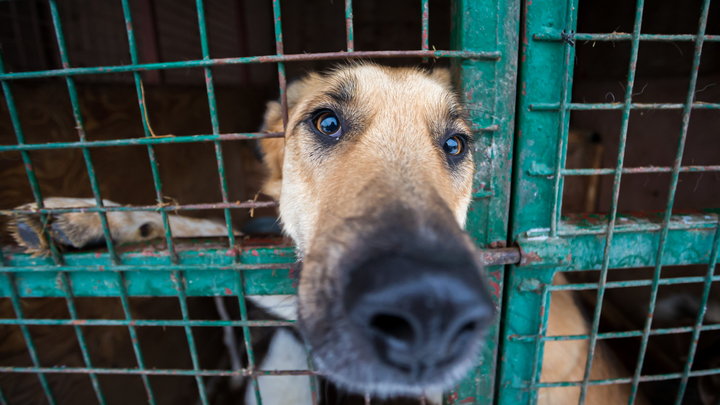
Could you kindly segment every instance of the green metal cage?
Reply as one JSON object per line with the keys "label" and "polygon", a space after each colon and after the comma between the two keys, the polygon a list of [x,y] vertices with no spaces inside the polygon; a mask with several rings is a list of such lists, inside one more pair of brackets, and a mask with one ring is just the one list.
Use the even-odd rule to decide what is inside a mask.
{"label": "green metal cage", "polygon": [[[292,247],[271,242],[247,243],[233,235],[230,210],[275,206],[265,202],[230,202],[221,142],[284,136],[280,133],[220,133],[212,70],[215,65],[276,64],[285,123],[287,119],[285,64],[298,61],[361,58],[452,58],[453,73],[475,129],[477,170],[467,229],[489,260],[487,271],[496,305],[503,309],[491,328],[477,367],[454,389],[444,394],[445,404],[504,404],[535,403],[539,388],[580,387],[582,404],[589,386],[604,384],[632,384],[632,404],[641,381],[681,380],[675,403],[681,404],[689,377],[720,373],[720,369],[692,370],[700,332],[720,329],[720,325],[703,325],[712,282],[720,280],[715,271],[720,245],[719,209],[673,214],[673,204],[680,172],[720,172],[720,166],[683,166],[682,159],[691,114],[694,109],[720,109],[720,104],[694,102],[699,65],[704,42],[720,41],[720,35],[705,35],[711,0],[704,0],[697,35],[642,35],[643,0],[638,0],[633,33],[576,33],[578,0],[455,0],[452,4],[452,50],[431,50],[429,40],[429,0],[421,0],[422,26],[420,49],[411,51],[360,51],[355,49],[352,0],[345,0],[346,51],[316,54],[284,54],[280,0],[272,0],[276,49],[275,55],[215,59],[210,56],[203,0],[195,0],[203,59],[178,62],[140,64],[129,0],[121,0],[132,64],[127,65],[73,68],[70,64],[56,0],[47,0],[63,68],[49,71],[6,72],[0,54],[0,79],[17,143],[0,146],[0,152],[20,152],[40,216],[68,212],[97,212],[101,218],[107,251],[64,253],[50,242],[51,257],[33,257],[6,246],[0,258],[0,297],[10,298],[15,317],[0,319],[0,327],[20,327],[33,366],[2,366],[0,373],[35,373],[49,404],[58,402],[48,375],[87,375],[100,404],[107,403],[99,375],[132,375],[142,379],[149,404],[157,404],[150,376],[182,376],[195,378],[200,404],[210,404],[206,389],[208,377],[249,376],[259,405],[262,401],[257,380],[278,375],[310,375],[314,402],[318,400],[314,370],[260,370],[256,364],[250,328],[291,326],[293,321],[249,320],[245,295],[293,294],[295,290],[289,272],[295,258]],[[215,204],[104,207],[91,154],[92,148],[146,145],[158,201],[165,201],[155,151],[156,144],[211,142],[214,146],[223,200]],[[141,71],[203,67],[213,133],[189,136],[155,137],[147,121]],[[600,304],[607,289],[649,285],[652,291],[647,320],[642,330],[598,333],[602,304],[592,314],[590,335],[546,336],[552,290],[595,290]],[[74,79],[81,75],[131,72],[146,137],[97,141],[87,140]],[[77,142],[26,144],[10,84],[15,80],[58,76],[66,81],[79,138]],[[643,104],[633,102],[638,50],[642,41],[684,41],[696,44],[686,101],[680,104]],[[624,102],[597,104],[571,102],[575,41],[628,41],[632,46]],[[97,208],[46,209],[29,152],[64,148],[81,149]],[[581,110],[622,110],[622,129],[615,169],[565,169],[570,112]],[[682,127],[675,162],[671,167],[624,167],[624,156],[631,110],[675,109],[682,111]],[[111,238],[106,212],[139,210],[161,212],[165,227],[165,247],[148,256],[137,246],[116,246]],[[670,173],[672,177],[665,213],[634,215],[617,213],[622,174]],[[198,328],[229,327],[242,329],[249,367],[238,370],[201,368],[194,336]],[[658,287],[665,284],[703,283],[702,308],[693,327],[652,329]],[[565,176],[613,175],[613,196],[610,215],[561,216]],[[147,368],[136,330],[151,326],[183,328],[192,361],[192,369]],[[85,326],[114,326],[128,328],[137,365],[132,368],[94,368],[83,331]],[[590,380],[590,370],[597,340],[639,336],[642,345],[632,377],[609,380]],[[588,360],[583,381],[540,382],[545,342],[588,339]],[[168,211],[222,209],[229,232],[225,242],[177,241],[170,232]],[[82,352],[84,368],[40,364],[30,327],[38,325],[72,327]],[[642,367],[649,336],[691,332],[693,340],[682,373],[644,376]],[[237,297],[240,320],[191,320],[186,299],[199,296]],[[181,320],[133,318],[129,297],[177,297],[182,314]],[[124,319],[80,319],[76,307],[76,297],[118,297],[122,305]],[[70,317],[66,319],[36,319],[23,316],[21,300],[36,297],[64,297]],[[623,282],[607,282],[608,269],[645,266],[655,267],[653,279]],[[555,273],[599,269],[599,283],[552,285]],[[663,265],[707,264],[705,277],[661,278]],[[0,387],[0,403],[9,403],[3,392],[11,387]]]}

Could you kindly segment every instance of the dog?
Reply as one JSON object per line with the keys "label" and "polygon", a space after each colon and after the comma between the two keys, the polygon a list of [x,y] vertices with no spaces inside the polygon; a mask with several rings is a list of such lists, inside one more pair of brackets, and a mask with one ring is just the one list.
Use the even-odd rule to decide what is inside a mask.
{"label": "dog", "polygon": [[[439,393],[455,385],[474,366],[486,332],[499,312],[491,299],[478,251],[463,229],[471,197],[474,170],[472,132],[464,106],[453,88],[448,69],[389,68],[369,63],[354,63],[323,74],[313,73],[287,87],[288,120],[284,123],[281,103],[268,102],[262,132],[285,132],[285,138],[266,138],[258,141],[267,176],[262,192],[278,200],[283,230],[294,241],[299,259],[297,275],[298,295],[291,309],[278,310],[278,302],[288,297],[255,299],[255,304],[282,318],[296,317],[299,333],[310,348],[315,365],[329,381],[349,392],[383,398],[427,395],[431,403],[439,400]],[[583,379],[588,341],[546,343],[541,381],[577,381]],[[260,369],[307,369],[303,342],[290,331],[281,329],[273,336]],[[158,213],[128,214],[108,213],[113,239],[120,243],[152,239],[162,234]],[[309,377],[259,377],[260,391],[265,404],[311,404]],[[548,335],[588,334],[588,324],[570,292],[560,291],[552,296]],[[50,235],[61,244],[79,247],[77,235],[95,235],[92,240],[101,242],[102,234],[97,214],[74,214],[55,215]],[[37,231],[36,215],[16,217],[13,228],[17,241],[40,255],[48,244]],[[590,387],[586,404],[627,403],[629,387],[609,385]],[[621,372],[611,354],[599,343],[596,352],[591,378],[611,378]],[[173,233],[189,228],[195,236],[223,234],[224,226],[212,223],[187,226],[182,217],[172,215],[170,222]],[[569,404],[578,402],[579,389],[541,389],[540,404]],[[47,207],[78,202],[47,199]],[[247,388],[246,403],[255,403],[251,388]],[[560,274],[555,283],[565,282]]]}

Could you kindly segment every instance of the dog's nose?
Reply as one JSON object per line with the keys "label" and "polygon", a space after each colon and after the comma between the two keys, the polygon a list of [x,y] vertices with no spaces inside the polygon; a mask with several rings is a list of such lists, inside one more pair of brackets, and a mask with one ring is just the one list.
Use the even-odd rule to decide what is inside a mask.
{"label": "dog's nose", "polygon": [[450,267],[403,258],[390,257],[371,262],[353,271],[346,289],[346,308],[352,319],[370,344],[381,362],[415,379],[421,379],[428,373],[451,366],[462,360],[492,321],[494,314],[494,307],[482,283],[478,268],[472,263],[455,264]]}

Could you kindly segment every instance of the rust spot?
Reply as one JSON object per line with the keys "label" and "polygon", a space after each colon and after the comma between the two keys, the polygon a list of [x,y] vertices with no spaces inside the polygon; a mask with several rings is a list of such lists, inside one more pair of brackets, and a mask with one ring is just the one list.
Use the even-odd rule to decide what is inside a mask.
{"label": "rust spot", "polygon": [[542,262],[542,259],[537,253],[533,252],[528,252],[524,251],[521,247],[521,259],[520,264],[521,266],[526,265],[528,265],[534,262]]}
{"label": "rust spot", "polygon": [[69,323],[72,325],[82,325],[87,324],[87,320],[73,320]]}
{"label": "rust spot", "polygon": [[468,397],[458,402],[462,404],[474,403],[475,401],[475,399],[471,397]]}
{"label": "rust spot", "polygon": [[251,255],[257,257],[259,256],[259,252],[257,250],[253,249],[251,252]]}
{"label": "rust spot", "polygon": [[224,292],[225,292],[226,295],[232,295],[232,291],[227,287],[226,287]]}

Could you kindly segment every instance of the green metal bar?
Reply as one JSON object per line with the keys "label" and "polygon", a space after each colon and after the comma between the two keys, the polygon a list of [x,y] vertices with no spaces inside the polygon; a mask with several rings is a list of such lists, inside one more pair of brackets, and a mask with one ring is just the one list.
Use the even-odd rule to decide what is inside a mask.
{"label": "green metal bar", "polygon": [[[243,328],[243,334],[252,384],[257,405],[262,405],[262,400],[257,379],[258,370],[256,370],[256,365],[254,351],[252,345],[251,331],[250,331],[249,327],[244,325]],[[245,300],[244,277],[242,272],[236,272],[238,283],[237,287],[238,293],[238,299],[241,317],[242,322],[248,322],[247,306]]]}
{"label": "green metal bar", "polygon": [[[574,33],[572,38],[576,41],[630,41],[634,38],[631,33],[590,34],[582,33]],[[642,34],[638,37],[640,41],[655,41],[668,42],[672,41],[683,42],[696,42],[697,35],[668,35]],[[563,41],[561,33],[538,33],[533,36],[533,39],[540,41]],[[720,35],[704,35],[704,40],[708,42],[720,42]]]}
{"label": "green metal bar", "polygon": [[[601,333],[597,334],[597,339],[611,339],[620,338],[641,337],[644,332],[643,330],[638,330],[634,331]],[[541,336],[539,340],[544,342],[551,341],[563,341],[586,340],[590,338],[590,335],[585,335],[544,336]],[[650,331],[650,335],[664,335],[688,333],[694,331],[694,327],[680,327],[676,328],[656,329]],[[538,335],[511,335],[510,340],[521,342],[533,342],[538,340]],[[704,325],[699,328],[702,331],[709,331],[720,330],[720,324],[713,324],[711,325]]]}
{"label": "green metal bar", "polygon": [[[280,0],[273,0],[273,7],[274,27],[277,56],[282,56],[284,53],[284,47],[283,43],[282,30]],[[288,112],[286,88],[286,83],[285,66],[283,62],[278,62],[278,72],[280,92],[280,97],[282,106],[283,122],[283,127],[286,131],[288,120]]]}
{"label": "green metal bar", "polygon": [[6,398],[1,389],[0,390],[0,404],[3,405],[8,405],[9,403]]}
{"label": "green metal bar", "polygon": [[345,12],[346,32],[347,52],[354,52],[354,28],[353,19],[352,0],[345,0]]}
{"label": "green metal bar", "polygon": [[[671,181],[667,199],[666,211],[658,247],[656,263],[651,291],[649,307],[644,329],[647,333],[651,329],[654,313],[662,267],[662,259],[668,235],[670,220],[679,178],[679,171],[682,161],[692,110],[691,106],[694,98],[702,52],[704,36],[707,25],[710,5],[710,0],[704,0],[695,45],[695,49],[689,85],[685,103],[686,107],[683,112],[682,127],[672,172]],[[642,338],[636,367],[633,377],[632,389],[629,404],[632,405],[637,395],[637,391],[644,361],[649,335],[645,333]],[[684,390],[687,377],[682,382],[680,390]],[[707,298],[702,304],[707,306]],[[693,362],[689,358],[686,363]]]}
{"label": "green metal bar", "polygon": [[[530,404],[536,404],[538,397],[538,391],[535,387],[540,382],[542,367],[543,341],[540,339],[536,339],[533,351],[531,388],[530,393]],[[550,306],[551,304],[548,299],[550,295],[547,285],[543,285],[542,296],[539,315],[540,319],[538,334],[537,337],[546,337]]]}
{"label": "green metal bar", "polygon": [[10,80],[46,77],[73,76],[92,74],[116,73],[201,67],[220,65],[297,62],[316,60],[357,59],[378,58],[403,58],[407,57],[420,58],[458,58],[478,60],[498,60],[501,56],[500,52],[494,51],[462,51],[440,50],[435,51],[408,50],[404,51],[366,51],[344,52],[334,52],[310,54],[291,54],[258,56],[234,58],[219,58],[207,60],[194,60],[190,61],[124,65],[84,68],[75,68],[0,74],[0,80]]}
{"label": "green metal bar", "polygon": [[[17,109],[12,94],[9,84],[3,79],[2,86],[11,120],[18,144],[21,145],[25,144],[25,140]],[[32,160],[27,152],[21,150],[21,155],[26,173],[37,208],[43,208],[44,204],[38,181],[34,171]],[[45,238],[48,242],[53,260],[58,265],[63,264],[63,259],[62,254],[57,247],[55,243],[49,235],[49,231],[45,228],[43,231]],[[4,74],[5,70],[2,55],[0,51],[0,74]],[[48,223],[47,215],[41,214],[40,219],[42,223]]]}
{"label": "green metal bar", "polygon": [[[171,279],[176,288],[181,310],[183,321],[189,321],[189,314],[187,304],[187,299],[185,291],[185,278],[183,272],[178,271],[174,271],[171,276]],[[200,372],[200,365],[197,350],[192,332],[191,326],[185,325],[184,327],[192,362],[194,373]],[[200,399],[203,405],[209,405],[206,391],[202,376],[195,373],[195,377],[199,393]]]}
{"label": "green metal bar", "polygon": [[[13,274],[4,274],[4,278],[10,287],[10,298],[15,314],[17,320],[24,320],[23,312],[16,286],[13,279]],[[27,347],[29,355],[33,364],[34,368],[41,368],[39,358],[32,338],[27,326],[23,324],[19,324],[20,329]],[[53,395],[44,373],[40,372],[36,372],[41,386],[47,400],[50,405],[55,405],[56,403]]]}
{"label": "green metal bar", "polygon": [[422,27],[421,36],[421,49],[425,51],[429,50],[429,0],[421,0],[421,5],[422,13],[421,17],[422,23],[421,22]]}
{"label": "green metal bar", "polygon": [[135,368],[93,368],[71,367],[3,367],[0,367],[0,373],[12,372],[17,373],[43,373],[66,374],[87,374],[91,373],[95,374],[116,375],[142,375],[167,376],[180,376],[211,377],[216,376],[223,377],[260,375],[261,376],[290,376],[313,375],[322,375],[318,373],[305,370],[258,370],[244,369],[236,371],[218,370],[203,370],[167,369],[148,369],[142,370]]}
{"label": "green metal bar", "polygon": [[[136,87],[136,91],[138,96],[138,102],[142,119],[144,133],[146,138],[155,138],[150,128],[149,119],[147,115],[144,89],[139,71],[137,70],[132,70]],[[137,53],[137,49],[129,4],[127,0],[122,0],[123,12],[125,20],[129,46],[131,57],[132,67],[137,67],[139,62]],[[164,203],[164,197],[162,191],[162,185],[155,151],[151,143],[147,147],[153,179],[153,184],[155,189],[157,201],[159,205]],[[161,215],[163,223],[164,231],[169,254],[169,259],[172,263],[177,264],[178,260],[174,247],[168,216],[166,211],[161,211]]]}
{"label": "green metal bar", "polygon": [[180,143],[207,142],[254,139],[271,138],[283,137],[285,133],[235,133],[233,134],[203,135],[179,136],[169,136],[145,138],[137,138],[97,141],[69,142],[40,143],[34,144],[4,145],[0,145],[0,152],[11,151],[45,150],[75,148],[107,147],[137,145],[173,144]]}
{"label": "green metal bar", "polygon": [[[564,169],[560,171],[560,175],[567,176],[572,175],[583,176],[616,174],[615,169],[605,168],[607,169]],[[665,167],[650,166],[646,167],[638,167],[630,168],[624,167],[622,170],[622,174],[634,174],[657,173],[669,173],[672,171],[672,167]],[[705,172],[720,171],[720,165],[714,166],[680,166],[679,171],[683,173],[690,172]],[[540,170],[532,170],[528,171],[528,175],[543,177],[553,176],[553,172],[549,169],[544,169]]]}
{"label": "green metal bar", "polygon": [[[451,70],[456,87],[468,112],[477,152],[473,155],[476,170],[473,181],[472,199],[466,223],[466,230],[476,245],[481,248],[492,245],[502,245],[508,241],[508,214],[510,203],[510,175],[513,158],[512,154],[518,62],[518,43],[519,21],[521,2],[517,0],[499,2],[495,0],[453,0],[450,5],[451,15],[451,48],[463,52],[472,52],[480,50],[493,50],[503,56],[494,63],[473,59],[452,59]],[[444,395],[444,402],[449,405],[469,404],[490,405],[496,402],[495,396],[498,383],[501,314],[499,310],[487,333],[483,348],[472,371],[455,387]],[[504,297],[505,267],[498,265],[485,268],[494,306],[501,308]]]}
{"label": "green metal bar", "polygon": [[[121,303],[126,320],[129,333],[131,338],[131,342],[139,370],[145,370],[144,360],[139,343],[139,340],[135,326],[139,326],[133,318],[127,291],[127,285],[123,271],[116,273],[118,279],[117,281],[120,286],[120,293]],[[157,404],[147,375],[140,375],[147,395],[148,404],[153,405]],[[83,324],[93,324],[87,322]]]}
{"label": "green metal bar", "polygon": [[[667,374],[642,376],[639,382],[660,381],[682,378],[682,373],[669,373]],[[627,384],[632,382],[632,378],[617,378],[601,380],[593,380],[588,384],[594,386],[598,385]],[[581,386],[583,382],[558,382],[554,383],[539,383],[538,387],[544,388],[565,387],[572,387]],[[690,372],[690,377],[696,377],[720,374],[720,368],[712,369],[698,370]]]}
{"label": "green metal bar", "polygon": [[[550,291],[570,291],[593,290],[598,289],[599,285],[598,283],[585,283],[581,284],[574,284],[551,286]],[[648,286],[652,285],[652,280],[632,280],[630,281],[607,282],[605,285],[606,289],[624,288],[635,287]],[[706,280],[702,277],[677,277],[675,278],[661,279],[658,285],[670,285],[683,284],[700,283]],[[720,281],[720,276],[711,277],[712,281]]]}
{"label": "green metal bar", "polygon": [[[78,318],[71,287],[68,281],[67,274],[62,272],[57,272],[57,279],[64,293],[66,302],[71,320],[77,320]],[[73,326],[79,345],[84,362],[87,368],[93,369],[93,367],[86,341],[80,325],[73,325]],[[96,374],[94,373],[88,373],[97,398],[100,405],[104,405],[106,403]]]}
{"label": "green metal bar", "polygon": [[[625,103],[571,103],[567,105],[567,109],[572,110],[624,110],[626,107]],[[631,109],[652,110],[681,110],[686,108],[686,104],[650,103],[633,103],[629,105]],[[555,111],[560,109],[559,103],[535,103],[530,105],[531,111]],[[693,109],[720,109],[720,103],[715,103],[695,102],[691,104]]]}
{"label": "green metal bar", "polygon": [[707,310],[707,304],[713,281],[720,280],[720,277],[714,277],[715,268],[718,261],[718,253],[720,249],[720,221],[715,236],[707,274],[706,273],[702,296],[701,300],[702,304],[696,319],[695,324],[692,328],[692,336],[691,345],[688,351],[687,360],[684,368],[680,386],[676,398],[675,404],[678,405],[682,404],[683,399],[685,392],[688,379],[692,368],[701,331],[708,330],[707,326],[720,329],[720,325],[703,325],[703,321]]}
{"label": "green metal bar", "polygon": [[[553,199],[550,224],[551,232],[551,237],[556,237],[558,224],[561,214],[563,183],[563,178],[560,173],[564,169],[567,152],[567,145],[569,133],[569,115],[567,106],[572,96],[572,85],[575,50],[574,45],[569,42],[565,42],[563,46],[565,51],[565,60],[563,64],[563,76],[561,88],[561,94],[558,138],[555,162],[555,169],[553,191]],[[569,0],[567,3],[565,32],[572,33],[576,27],[577,0]]]}
{"label": "green metal bar", "polygon": [[90,319],[36,319],[22,319],[24,320],[0,318],[0,325],[39,325],[62,326],[73,326],[77,325],[88,326],[127,326],[131,327],[142,326],[181,327],[189,326],[194,327],[221,327],[225,326],[236,327],[271,327],[294,326],[295,321],[249,321],[231,320],[227,321],[219,320],[190,320],[186,321],[176,320],[151,320],[131,319],[126,316],[126,320]]}
{"label": "green metal bar", "polygon": [[[220,133],[216,99],[211,69],[210,67],[205,67],[204,71],[213,135],[219,135]],[[215,141],[214,145],[220,183],[221,193],[223,203],[228,203],[228,191],[222,147],[220,141]],[[203,58],[203,60],[210,60],[207,32],[204,9],[202,0],[196,0],[197,11]],[[231,212],[229,208],[225,208],[224,212],[230,247],[234,246],[235,242],[235,237],[233,231]]]}
{"label": "green metal bar", "polygon": [[[57,5],[55,0],[48,0],[49,5],[62,64],[64,69],[69,69],[70,67],[62,26]],[[71,103],[76,127],[81,142],[86,141],[85,129],[81,113],[79,101],[76,88],[72,77],[68,76],[65,78]],[[102,207],[103,203],[98,182],[90,152],[87,148],[82,148],[82,152],[92,191],[95,202],[98,207]],[[116,254],[106,214],[100,212],[98,215],[100,219],[106,244],[111,260],[113,264],[119,264],[119,259]],[[101,396],[98,392],[99,399]]]}
{"label": "green metal bar", "polygon": [[[607,280],[607,276],[610,265],[610,256],[617,216],[618,203],[621,184],[621,177],[624,161],[630,114],[630,107],[633,93],[639,48],[639,36],[641,31],[644,0],[637,0],[636,12],[633,31],[633,37],[625,99],[615,173],[613,183],[613,193],[604,250],[599,284],[591,329],[591,334],[588,347],[588,353],[580,395],[579,403],[584,405],[587,392],[595,351],[598,330],[603,301]],[[659,265],[662,261],[662,254],[656,258]]]}

